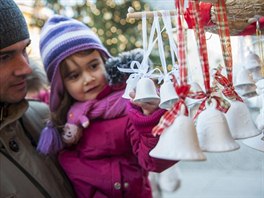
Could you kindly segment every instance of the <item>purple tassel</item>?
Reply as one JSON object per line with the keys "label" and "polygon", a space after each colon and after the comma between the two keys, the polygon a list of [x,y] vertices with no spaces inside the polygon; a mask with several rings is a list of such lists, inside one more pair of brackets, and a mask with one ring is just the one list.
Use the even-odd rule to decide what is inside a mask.
{"label": "purple tassel", "polygon": [[38,143],[37,150],[41,153],[47,155],[51,154],[55,154],[63,148],[61,137],[58,131],[53,125],[51,121],[48,121],[45,128],[42,130],[40,138]]}

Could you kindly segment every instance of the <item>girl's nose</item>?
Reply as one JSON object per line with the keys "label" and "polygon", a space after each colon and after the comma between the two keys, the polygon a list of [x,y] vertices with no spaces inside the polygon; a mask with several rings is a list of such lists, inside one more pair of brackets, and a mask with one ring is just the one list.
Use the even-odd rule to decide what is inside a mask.
{"label": "girl's nose", "polygon": [[94,79],[95,81],[95,77],[89,74],[85,74],[87,75],[84,75],[83,84],[86,85],[93,81]]}

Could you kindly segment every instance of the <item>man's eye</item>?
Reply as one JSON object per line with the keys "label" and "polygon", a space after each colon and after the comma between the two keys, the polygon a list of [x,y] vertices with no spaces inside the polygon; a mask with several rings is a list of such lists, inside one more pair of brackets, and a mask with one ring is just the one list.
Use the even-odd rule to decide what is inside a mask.
{"label": "man's eye", "polygon": [[0,61],[5,61],[11,58],[11,56],[7,54],[3,54],[5,55],[0,55]]}

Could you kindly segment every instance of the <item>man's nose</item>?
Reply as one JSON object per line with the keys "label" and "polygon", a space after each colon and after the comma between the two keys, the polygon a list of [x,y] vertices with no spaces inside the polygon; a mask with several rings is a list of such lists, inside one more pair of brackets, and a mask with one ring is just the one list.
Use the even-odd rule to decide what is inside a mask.
{"label": "man's nose", "polygon": [[17,63],[16,61],[17,66],[15,71],[15,75],[18,76],[24,75],[28,75],[32,73],[32,69],[29,64],[28,57],[23,55],[20,55],[18,58]]}

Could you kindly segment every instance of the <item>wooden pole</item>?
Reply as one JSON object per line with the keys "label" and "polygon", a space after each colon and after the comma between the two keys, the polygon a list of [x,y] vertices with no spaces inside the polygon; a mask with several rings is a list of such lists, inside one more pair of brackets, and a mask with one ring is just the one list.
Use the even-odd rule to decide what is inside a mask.
{"label": "wooden pole", "polygon": [[[134,12],[132,11],[128,12],[127,17],[128,18],[141,19],[144,12],[145,15],[146,13],[146,17],[149,18],[153,18],[154,16],[154,12],[157,12],[158,16],[162,16],[162,13],[166,11],[160,10],[158,11],[152,11],[138,12]],[[169,11],[170,15],[173,16],[177,14],[176,10],[173,10]],[[130,10],[132,9],[130,8],[129,8]]]}

